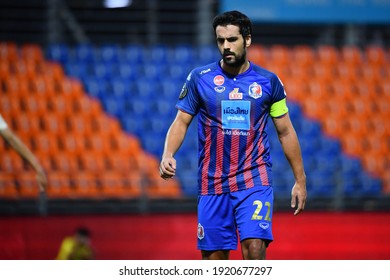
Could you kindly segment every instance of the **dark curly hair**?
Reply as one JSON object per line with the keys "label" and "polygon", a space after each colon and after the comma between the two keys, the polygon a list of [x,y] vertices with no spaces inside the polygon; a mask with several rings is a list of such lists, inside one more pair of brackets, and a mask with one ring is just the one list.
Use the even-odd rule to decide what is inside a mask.
{"label": "dark curly hair", "polygon": [[244,14],[238,11],[228,11],[216,16],[213,21],[213,25],[214,31],[216,31],[216,27],[220,25],[221,26],[234,25],[239,27],[240,32],[244,38],[252,34],[252,24],[249,18]]}

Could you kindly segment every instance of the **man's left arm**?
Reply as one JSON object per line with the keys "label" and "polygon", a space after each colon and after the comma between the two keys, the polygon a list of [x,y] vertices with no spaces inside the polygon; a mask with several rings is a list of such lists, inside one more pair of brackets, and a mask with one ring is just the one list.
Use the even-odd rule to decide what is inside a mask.
{"label": "man's left arm", "polygon": [[306,185],[306,178],[302,156],[299,141],[295,130],[292,124],[288,113],[287,113],[279,117],[272,117],[278,136],[280,142],[285,155],[292,169],[295,179],[295,183],[292,189],[291,196],[291,207],[295,209],[294,215],[298,215],[301,211],[302,212],[305,206],[307,196]]}

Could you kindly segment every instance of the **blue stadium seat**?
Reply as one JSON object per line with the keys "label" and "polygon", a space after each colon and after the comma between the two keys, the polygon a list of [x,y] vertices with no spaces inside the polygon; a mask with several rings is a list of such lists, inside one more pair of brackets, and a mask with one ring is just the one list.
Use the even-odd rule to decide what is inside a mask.
{"label": "blue stadium seat", "polygon": [[118,65],[118,70],[119,74],[122,78],[127,79],[135,80],[140,75],[139,72],[139,65],[135,62],[129,63],[123,62]]}
{"label": "blue stadium seat", "polygon": [[196,53],[194,49],[191,45],[180,44],[175,46],[172,51],[172,59],[171,61],[175,64],[193,64],[195,60]]}
{"label": "blue stadium seat", "polygon": [[205,45],[198,47],[196,50],[196,59],[195,63],[198,63],[198,67],[203,65],[212,63],[217,61],[221,59],[221,56],[215,45]]}
{"label": "blue stadium seat", "polygon": [[132,95],[142,99],[143,101],[148,102],[153,98],[158,98],[158,93],[157,88],[158,90],[158,85],[156,81],[150,79],[144,78],[140,78],[135,81],[134,86],[135,84],[135,90],[133,95],[132,93]]}
{"label": "blue stadium seat", "polygon": [[119,99],[111,96],[105,96],[103,100],[102,99],[102,104],[105,111],[111,115],[121,119],[124,113],[124,104],[121,100],[119,97]]}
{"label": "blue stadium seat", "polygon": [[130,98],[132,89],[133,89],[133,82],[128,79],[126,79],[117,76],[110,79],[108,83],[111,90],[111,95],[116,97],[122,103],[125,99]]}
{"label": "blue stadium seat", "polygon": [[97,61],[101,61],[105,63],[116,63],[120,62],[120,59],[122,55],[122,49],[120,46],[116,45],[107,44],[102,46],[101,46],[95,54],[96,58],[94,59]]}
{"label": "blue stadium seat", "polygon": [[167,63],[168,61],[170,51],[168,47],[162,44],[156,44],[158,45],[153,45],[148,48],[147,51],[148,55],[147,57],[149,62],[163,64]]}
{"label": "blue stadium seat", "polygon": [[90,95],[99,99],[104,98],[105,93],[106,85],[105,81],[102,81],[94,77],[92,77],[88,76],[83,79],[83,81],[85,88],[86,92]]}
{"label": "blue stadium seat", "polygon": [[83,80],[88,76],[87,65],[83,62],[75,62],[69,61],[66,63],[64,63],[64,69],[66,74],[80,79]]}
{"label": "blue stadium seat", "polygon": [[171,63],[167,66],[167,73],[168,73],[170,78],[178,80],[182,84],[184,84],[185,80],[189,74],[192,69],[192,65],[187,64]]}
{"label": "blue stadium seat", "polygon": [[79,44],[73,48],[72,55],[72,61],[77,62],[91,62],[95,60],[95,54],[96,50],[94,46],[90,44]]}
{"label": "blue stadium seat", "polygon": [[344,192],[347,195],[352,195],[352,196],[360,193],[362,187],[361,182],[359,175],[362,171],[362,167],[361,162],[357,159],[347,156],[343,155],[340,157],[341,161],[341,166],[340,173],[341,183],[343,184]]}
{"label": "blue stadium seat", "polygon": [[141,45],[137,44],[130,44],[126,46],[125,46],[122,51],[122,55],[123,61],[124,63],[135,64],[139,65],[145,61],[145,47]]}
{"label": "blue stadium seat", "polygon": [[147,118],[149,114],[150,115],[149,105],[142,100],[137,98],[131,98],[133,99],[123,100],[125,109],[128,114],[131,114],[131,117],[136,118],[142,118],[140,119]]}
{"label": "blue stadium seat", "polygon": [[288,105],[289,111],[289,115],[291,120],[294,125],[299,122],[302,117],[302,113],[300,105],[291,101],[291,103],[289,100]]}
{"label": "blue stadium seat", "polygon": [[159,92],[164,100],[168,100],[175,103],[172,103],[173,107],[176,102],[179,96],[179,94],[184,84],[184,79],[183,81],[169,78],[167,79],[160,80],[158,84]]}
{"label": "blue stadium seat", "polygon": [[152,112],[161,118],[167,119],[165,118],[171,119],[171,117],[173,121],[173,118],[176,114],[177,110],[175,107],[175,103],[171,102],[170,100],[162,99],[153,99],[155,100],[151,100],[150,105]]}
{"label": "blue stadium seat", "polygon": [[49,60],[52,60],[57,61],[63,64],[67,63],[69,59],[70,55],[70,51],[68,46],[64,44],[50,44],[46,49],[46,55]]}
{"label": "blue stadium seat", "polygon": [[366,173],[362,173],[361,176],[361,180],[362,182],[361,187],[361,191],[364,196],[366,196],[373,197],[381,194],[382,188],[382,181],[378,178],[376,178]]}

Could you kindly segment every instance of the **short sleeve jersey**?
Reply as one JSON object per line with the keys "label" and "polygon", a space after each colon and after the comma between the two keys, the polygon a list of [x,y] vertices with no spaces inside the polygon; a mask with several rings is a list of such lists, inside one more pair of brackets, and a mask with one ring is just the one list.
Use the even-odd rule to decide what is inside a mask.
{"label": "short sleeve jersey", "polygon": [[254,186],[271,186],[271,164],[269,143],[265,128],[269,116],[278,117],[286,114],[288,110],[285,102],[286,96],[282,83],[276,75],[269,71],[251,63],[249,69],[243,73],[233,76],[223,71],[218,61],[207,66],[196,68],[191,71],[181,91],[176,107],[180,110],[192,115],[198,115],[198,140],[199,146],[198,179],[199,195],[211,195],[231,192],[248,189]]}

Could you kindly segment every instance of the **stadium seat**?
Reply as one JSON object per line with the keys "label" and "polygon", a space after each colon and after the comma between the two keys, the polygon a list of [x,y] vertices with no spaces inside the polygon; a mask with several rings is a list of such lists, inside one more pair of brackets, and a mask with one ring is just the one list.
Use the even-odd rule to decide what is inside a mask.
{"label": "stadium seat", "polygon": [[98,179],[101,185],[102,190],[102,194],[107,198],[114,198],[125,199],[139,197],[141,193],[141,181],[139,178],[135,178],[138,176],[137,172],[130,174],[127,176],[122,175],[120,172],[113,170],[102,173],[98,175]]}
{"label": "stadium seat", "polygon": [[0,172],[0,199],[12,200],[20,198],[16,187],[16,182],[12,174],[4,172]]}
{"label": "stadium seat", "polygon": [[98,185],[96,175],[88,171],[82,171],[78,170],[80,171],[70,174],[72,183],[74,190],[74,194],[77,198],[92,199],[96,199],[100,197],[101,197],[101,191]]}
{"label": "stadium seat", "polygon": [[123,50],[123,56],[125,63],[127,63],[131,65],[138,65],[144,62],[146,58],[145,59],[146,55],[145,47],[141,45],[135,44],[130,44],[126,46],[125,46]]}
{"label": "stadium seat", "polygon": [[380,46],[374,45],[370,45],[365,48],[364,52],[368,62],[371,64],[379,66],[384,64],[386,61],[386,54],[384,48]]}
{"label": "stadium seat", "polygon": [[343,64],[348,64],[346,65],[350,66],[354,68],[357,67],[361,64],[363,60],[363,56],[362,52],[360,48],[354,45],[347,45],[342,47],[341,48],[341,56]]}
{"label": "stadium seat", "polygon": [[18,47],[16,43],[14,42],[4,41],[6,42],[0,42],[0,56],[1,60],[16,61],[18,58],[19,57],[18,52]]}
{"label": "stadium seat", "polygon": [[317,47],[315,51],[316,53],[316,58],[320,61],[318,62],[323,63],[329,65],[336,65],[338,62],[340,58],[340,56],[338,50],[337,51],[336,47],[329,45],[321,45]]}
{"label": "stadium seat", "polygon": [[248,59],[254,63],[258,65],[263,65],[267,62],[269,53],[268,54],[268,49],[262,45],[258,44],[252,44],[250,48],[248,48]]}
{"label": "stadium seat", "polygon": [[35,172],[31,170],[27,171],[25,171],[19,174],[15,177],[19,192],[20,198],[25,199],[37,199],[39,195],[39,190]]}
{"label": "stadium seat", "polygon": [[47,195],[49,199],[69,199],[74,197],[74,192],[71,185],[71,182],[69,174],[67,172],[51,170],[48,174],[48,180]]}
{"label": "stadium seat", "polygon": [[121,58],[122,54],[122,50],[121,46],[113,44],[106,44],[97,49],[97,50],[95,54],[95,60],[98,61],[109,63],[119,62]]}

